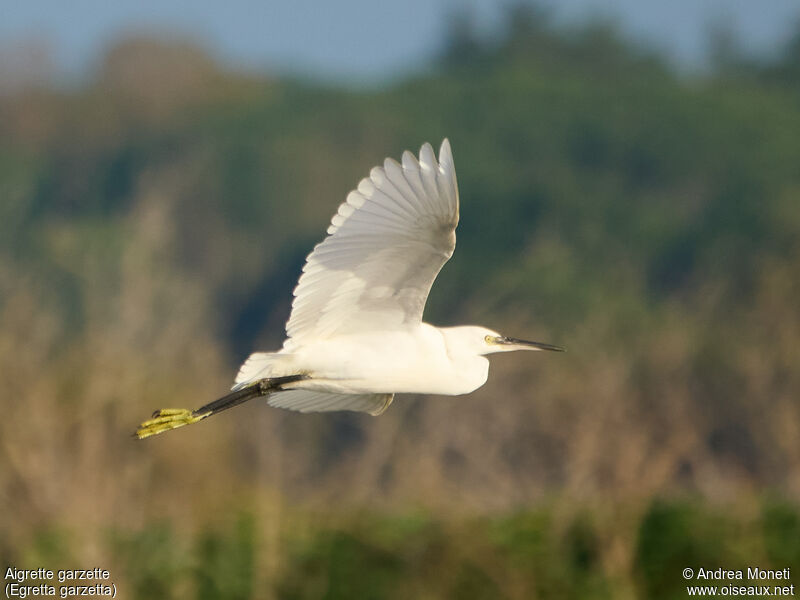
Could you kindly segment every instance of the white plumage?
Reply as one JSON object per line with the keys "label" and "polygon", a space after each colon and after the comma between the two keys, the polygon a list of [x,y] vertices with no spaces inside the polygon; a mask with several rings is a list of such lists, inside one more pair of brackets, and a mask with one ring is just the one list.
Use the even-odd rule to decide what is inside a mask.
{"label": "white plumage", "polygon": [[358,331],[396,329],[420,322],[428,293],[437,274],[452,254],[455,246],[455,231],[458,221],[458,193],[450,144],[444,140],[438,164],[431,145],[426,144],[421,148],[419,161],[409,152],[403,153],[402,164],[387,158],[383,167],[375,167],[339,207],[327,231],[329,235],[309,255],[295,291],[291,315],[286,327],[287,338],[283,349],[290,352],[311,340],[327,339],[339,333],[353,333]]}
{"label": "white plumage", "polygon": [[339,207],[328,228],[328,235],[309,255],[298,283],[282,349],[275,353],[255,352],[241,366],[231,393],[195,410],[162,408],[140,426],[135,435],[141,439],[196,422],[258,396],[265,396],[272,406],[303,412],[347,410],[379,415],[389,407],[396,392],[456,395],[472,392],[486,382],[489,365],[487,354],[516,350],[562,350],[556,346],[506,337],[481,326],[438,328],[422,322],[423,309],[434,280],[455,249],[455,231],[459,217],[459,201],[454,164],[449,142],[444,139],[437,159],[430,144],[423,144],[418,158],[404,151],[401,164],[388,158],[382,167],[375,167]]}
{"label": "white plumage", "polygon": [[289,384],[268,398],[269,405],[304,412],[351,410],[378,415],[389,407],[395,392],[459,394],[471,392],[486,381],[489,366],[484,354],[519,349],[556,349],[547,345],[507,338],[482,327],[435,328],[422,322],[423,309],[433,281],[455,249],[455,231],[459,218],[459,201],[454,163],[449,142],[444,139],[437,159],[430,144],[423,144],[418,159],[406,150],[401,163],[389,158],[358,184],[333,216],[325,238],[308,257],[294,294],[291,314],[286,326],[287,339],[279,353],[253,353],[240,368],[233,390],[242,389],[262,379],[302,374],[309,378]]}

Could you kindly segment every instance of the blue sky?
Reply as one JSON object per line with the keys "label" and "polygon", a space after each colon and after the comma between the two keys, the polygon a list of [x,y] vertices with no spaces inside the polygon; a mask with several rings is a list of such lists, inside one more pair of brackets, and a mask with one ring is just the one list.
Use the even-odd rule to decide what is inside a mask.
{"label": "blue sky", "polygon": [[[135,2],[99,0],[45,0],[26,2],[0,1],[0,49],[31,39],[47,40],[59,72],[75,74],[85,72],[120,34],[147,31],[184,35],[199,41],[225,62],[249,68],[297,72],[334,79],[357,81],[384,80],[421,67],[441,46],[446,21],[456,8],[468,6],[488,33],[498,28],[506,2],[495,0],[396,0],[388,3],[375,0],[295,0],[291,2],[184,0],[139,0]],[[795,0],[551,0],[541,3],[550,7],[556,20],[566,23],[583,21],[594,15],[616,20],[628,37],[645,40],[670,54],[683,64],[698,65],[703,57],[705,33],[712,22],[724,22],[731,26],[748,46],[758,52],[767,52],[788,35],[800,16],[800,4]]]}

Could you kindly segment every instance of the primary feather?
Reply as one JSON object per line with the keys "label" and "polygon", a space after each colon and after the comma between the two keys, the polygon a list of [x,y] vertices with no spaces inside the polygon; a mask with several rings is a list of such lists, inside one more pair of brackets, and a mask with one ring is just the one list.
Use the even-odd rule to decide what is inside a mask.
{"label": "primary feather", "polygon": [[449,141],[443,140],[438,161],[430,144],[422,145],[419,161],[407,150],[402,157],[402,164],[388,158],[382,167],[377,167],[352,191],[333,217],[326,237],[309,255],[294,293],[291,315],[286,327],[287,338],[283,350],[290,352],[307,341],[325,339],[342,332],[350,333],[375,329],[387,330],[421,322],[424,306],[433,281],[454,250],[459,211],[456,176]]}

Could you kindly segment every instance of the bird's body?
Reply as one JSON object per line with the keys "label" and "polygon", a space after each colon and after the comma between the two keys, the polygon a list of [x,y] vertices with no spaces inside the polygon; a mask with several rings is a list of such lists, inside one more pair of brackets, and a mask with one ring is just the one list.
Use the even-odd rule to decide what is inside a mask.
{"label": "bird's body", "polygon": [[[458,338],[456,328],[438,328],[426,323],[421,323],[410,328],[393,331],[374,332],[370,331],[341,335],[308,343],[291,352],[257,355],[252,360],[255,372],[245,369],[244,385],[254,380],[300,373],[309,375],[309,379],[286,387],[285,389],[302,389],[349,394],[386,393],[421,393],[455,395],[470,393],[485,383],[488,373],[488,360],[483,356],[459,351],[462,347],[452,342]],[[258,370],[257,364],[265,365]]]}
{"label": "bird's body", "polygon": [[422,145],[418,159],[406,151],[400,163],[389,159],[370,173],[340,206],[329,227],[328,235],[309,255],[295,291],[285,344],[277,353],[253,353],[240,368],[231,394],[194,411],[175,409],[160,410],[136,432],[140,438],[194,422],[257,396],[268,396],[269,405],[304,412],[351,410],[378,415],[388,408],[395,393],[461,395],[475,390],[487,381],[489,364],[485,354],[515,350],[561,350],[556,346],[508,338],[481,326],[437,328],[422,321],[423,308],[435,277],[454,251],[460,204],[450,143],[443,141],[438,160],[429,144]]}

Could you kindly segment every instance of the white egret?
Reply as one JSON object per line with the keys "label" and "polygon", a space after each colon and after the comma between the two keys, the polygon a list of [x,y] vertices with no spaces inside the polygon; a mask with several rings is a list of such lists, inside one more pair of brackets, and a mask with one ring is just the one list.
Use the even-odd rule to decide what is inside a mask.
{"label": "white egret", "polygon": [[449,142],[444,139],[437,159],[430,144],[423,144],[418,158],[406,150],[400,163],[389,159],[369,173],[339,207],[327,230],[328,236],[311,251],[297,285],[283,346],[278,352],[252,354],[240,368],[231,393],[199,409],[162,409],[137,429],[136,437],[143,438],[195,422],[258,396],[267,396],[271,406],[305,412],[349,410],[378,415],[387,409],[396,393],[460,395],[474,391],[487,381],[489,364],[486,355],[517,350],[563,350],[557,346],[507,337],[493,330],[477,326],[435,327],[422,321],[424,305],[435,278],[455,249],[455,231],[459,218],[459,201],[454,163]]}

